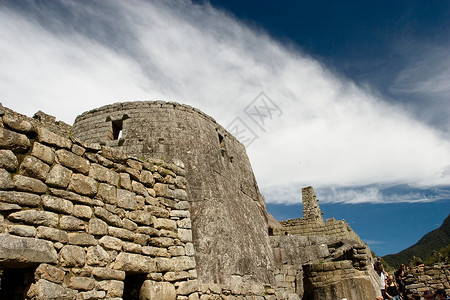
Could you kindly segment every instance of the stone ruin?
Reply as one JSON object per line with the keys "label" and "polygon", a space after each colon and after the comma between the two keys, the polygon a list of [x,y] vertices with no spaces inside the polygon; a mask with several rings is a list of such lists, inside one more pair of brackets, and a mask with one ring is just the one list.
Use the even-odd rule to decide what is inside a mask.
{"label": "stone ruin", "polygon": [[176,299],[180,300],[245,299],[265,300],[284,299],[374,299],[379,292],[370,251],[345,221],[328,220],[324,222],[313,187],[302,189],[304,210],[302,218],[278,222],[266,211],[264,198],[260,193],[244,146],[211,118],[200,111],[187,105],[156,101],[116,103],[86,112],[77,117],[73,127],[40,112],[29,118],[0,105],[0,299]]}

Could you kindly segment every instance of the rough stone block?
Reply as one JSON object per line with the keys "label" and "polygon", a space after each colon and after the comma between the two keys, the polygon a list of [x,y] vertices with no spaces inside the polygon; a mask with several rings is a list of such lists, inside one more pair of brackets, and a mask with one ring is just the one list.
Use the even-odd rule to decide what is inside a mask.
{"label": "rough stone block", "polygon": [[54,163],[55,157],[55,153],[52,148],[49,147],[37,142],[35,142],[32,149],[31,154],[32,155],[38,158],[46,163],[50,165]]}
{"label": "rough stone block", "polygon": [[68,239],[68,236],[66,232],[62,230],[57,229],[43,226],[39,226],[37,229],[37,237],[40,238],[54,241],[63,243],[67,243]]}
{"label": "rough stone block", "polygon": [[70,191],[91,197],[93,197],[97,192],[97,182],[92,178],[85,176],[81,174],[73,174],[68,188],[69,190]]}
{"label": "rough stone block", "polygon": [[147,190],[143,184],[133,180],[132,183],[132,191],[137,194],[146,197],[144,196],[149,196],[149,194]]}
{"label": "rough stone block", "polygon": [[140,254],[142,249],[142,246],[138,244],[129,242],[123,242],[123,250],[127,252]]}
{"label": "rough stone block", "polygon": [[51,227],[58,227],[58,215],[54,213],[50,212],[30,210],[25,210],[10,214],[8,217],[9,220],[12,221],[22,222],[28,224],[35,225],[39,226],[40,225]]}
{"label": "rough stone block", "polygon": [[[145,208],[146,211],[150,212],[153,216],[166,219],[168,218],[170,214],[168,210],[164,208],[152,205],[147,205]],[[147,202],[147,199],[150,197],[147,197],[146,200]]]}
{"label": "rough stone block", "polygon": [[48,281],[44,279],[39,279],[37,282],[32,284],[27,294],[30,299],[54,299],[67,300],[76,298],[77,292],[73,290],[69,289],[63,287],[59,284]]}
{"label": "rough stone block", "polygon": [[194,269],[196,266],[195,258],[193,257],[183,256],[181,256],[177,257],[171,258],[174,266],[174,271],[184,271]]}
{"label": "rough stone block", "polygon": [[21,153],[21,152],[25,152],[29,149],[31,145],[30,142],[26,136],[22,134],[0,127],[0,149],[5,149],[10,150]]}
{"label": "rough stone block", "polygon": [[37,130],[38,135],[37,138],[38,141],[44,144],[57,147],[62,148],[70,149],[72,145],[72,142],[68,139],[54,133],[47,129],[43,127],[38,127]]}
{"label": "rough stone block", "polygon": [[6,170],[4,169],[0,169],[0,190],[5,190],[14,188],[14,184],[10,173]]}
{"label": "rough stone block", "polygon": [[160,237],[149,238],[149,244],[153,246],[165,248],[167,248],[174,245],[174,241],[172,238]]}
{"label": "rough stone block", "polygon": [[153,176],[151,172],[146,170],[142,170],[140,174],[140,182],[144,184],[144,185],[148,187],[152,187],[153,186],[155,182]]}
{"label": "rough stone block", "polygon": [[70,216],[61,216],[60,221],[60,229],[71,231],[82,230],[84,230],[86,226],[84,222],[81,220],[77,218]]}
{"label": "rough stone block", "polygon": [[95,278],[102,280],[119,280],[123,281],[125,278],[126,273],[124,271],[116,270],[108,268],[104,268],[94,267],[92,273]]}
{"label": "rough stone block", "polygon": [[183,218],[185,219],[178,220],[177,223],[178,228],[191,229],[192,225],[191,223],[191,219],[189,218]]}
{"label": "rough stone block", "polygon": [[106,266],[110,261],[110,256],[104,248],[99,245],[95,246],[89,247],[86,255],[86,262],[88,265],[95,266]]}
{"label": "rough stone block", "polygon": [[177,225],[176,221],[168,219],[160,218],[153,218],[153,220],[154,228],[159,229],[176,230],[177,226]]}
{"label": "rough stone block", "polygon": [[74,216],[83,219],[89,219],[92,217],[93,213],[91,207],[83,205],[74,205],[72,213]]}
{"label": "rough stone block", "polygon": [[112,213],[101,207],[95,207],[94,210],[94,215],[103,220],[107,223],[114,226],[120,227],[122,226],[122,222],[120,218],[116,215]]}
{"label": "rough stone block", "polygon": [[76,245],[86,246],[90,246],[97,245],[97,240],[93,237],[95,236],[86,233],[80,232],[74,232],[68,234],[68,238],[69,244]]}
{"label": "rough stone block", "polygon": [[137,254],[133,254],[122,252],[121,251],[116,258],[113,264],[113,269],[120,270],[127,272],[142,273],[149,273],[157,271],[156,263],[154,259],[150,257]]}
{"label": "rough stone block", "polygon": [[42,279],[45,279],[52,282],[57,283],[62,283],[64,279],[65,273],[65,272],[58,268],[54,266],[44,263],[43,263],[39,265],[35,272],[35,275]]}
{"label": "rough stone block", "polygon": [[151,213],[144,211],[131,211],[127,213],[127,218],[139,224],[144,225],[151,225],[152,223],[152,217]]}
{"label": "rough stone block", "polygon": [[23,120],[13,115],[7,115],[3,116],[3,121],[6,126],[16,131],[18,131],[24,133],[29,133],[34,132],[35,129],[31,123],[25,120]]}
{"label": "rough stone block", "polygon": [[107,168],[97,164],[92,164],[89,171],[89,176],[92,177],[98,181],[107,183],[113,186],[118,186],[120,177],[118,176],[120,175],[111,170]]}
{"label": "rough stone block", "polygon": [[155,192],[158,197],[164,197],[172,199],[175,198],[174,195],[173,191],[170,189],[169,188],[167,184],[159,183],[155,183],[153,187],[153,188]]}
{"label": "rough stone block", "polygon": [[69,214],[71,213],[73,209],[73,205],[71,201],[47,195],[44,195],[40,198],[42,198],[42,203],[43,207],[49,210],[61,213]]}
{"label": "rough stone block", "polygon": [[127,173],[121,173],[119,174],[120,178],[120,187],[129,191],[131,191],[132,190],[131,179],[129,174]]}
{"label": "rough stone block", "polygon": [[133,210],[135,209],[137,204],[136,197],[135,193],[125,190],[120,189],[118,190],[117,191],[117,195],[118,201],[117,205],[122,208],[126,209]]}
{"label": "rough stone block", "polygon": [[70,182],[72,175],[73,172],[59,164],[55,164],[57,165],[53,166],[48,175],[46,182],[49,186],[61,188],[67,188]]}
{"label": "rough stone block", "polygon": [[134,237],[134,233],[128,230],[122,228],[118,228],[110,226],[108,229],[108,234],[114,237],[116,237],[124,240],[133,241]]}
{"label": "rough stone block", "polygon": [[32,226],[22,225],[11,225],[7,227],[10,234],[26,237],[35,237],[37,232],[36,228]]}
{"label": "rough stone block", "polygon": [[70,245],[66,245],[60,250],[59,255],[59,260],[63,266],[70,267],[82,267],[85,265],[86,259],[86,254],[83,248],[78,246]]}
{"label": "rough stone block", "polygon": [[117,204],[117,191],[116,187],[110,185],[105,183],[100,183],[98,190],[97,197],[98,198],[109,204]]}
{"label": "rough stone block", "polygon": [[124,282],[122,281],[114,280],[109,281],[108,290],[106,297],[108,298],[117,297],[121,298],[123,293],[124,287]]}
{"label": "rough stone block", "polygon": [[[106,294],[106,292],[104,291],[100,291],[93,290],[79,293],[77,299],[90,300],[94,300],[101,299],[105,298]],[[81,298],[78,298],[79,297]]]}
{"label": "rough stone block", "polygon": [[0,168],[3,168],[10,172],[16,172],[16,170],[19,164],[17,158],[11,150],[6,150],[0,149]]}
{"label": "rough stone block", "polygon": [[50,167],[46,164],[37,158],[27,155],[23,160],[19,167],[19,174],[30,177],[40,179],[38,180],[45,181],[50,170]]}
{"label": "rough stone block", "polygon": [[158,256],[161,257],[166,257],[168,253],[168,251],[166,248],[162,248],[149,246],[145,246],[143,247],[142,248],[142,253],[145,255],[156,257]]}
{"label": "rough stone block", "polygon": [[175,300],[177,295],[173,284],[166,282],[156,282],[148,280],[144,282],[141,288],[139,299],[144,300],[164,299],[167,300]]}
{"label": "rough stone block", "polygon": [[56,263],[57,259],[57,254],[52,243],[48,241],[25,237],[18,237],[4,234],[0,234],[0,268],[16,268],[29,266],[40,263]]}
{"label": "rough stone block", "polygon": [[108,232],[108,227],[107,223],[101,220],[96,218],[92,218],[89,222],[88,228],[88,232],[93,235],[106,235]]}
{"label": "rough stone block", "polygon": [[108,249],[120,251],[122,248],[122,246],[123,242],[119,239],[114,237],[108,236],[103,236],[99,241],[100,245]]}
{"label": "rough stone block", "polygon": [[200,291],[199,282],[196,280],[188,280],[190,281],[186,281],[180,282],[180,283],[176,291],[177,291],[177,294],[184,295],[188,295],[192,293]]}
{"label": "rough stone block", "polygon": [[68,281],[68,287],[79,290],[91,290],[94,288],[95,284],[95,280],[91,278],[71,276]]}
{"label": "rough stone block", "polygon": [[37,179],[25,176],[19,175],[15,175],[13,179],[14,184],[17,190],[25,192],[30,192],[38,194],[42,194],[47,192],[47,186],[41,181]]}
{"label": "rough stone block", "polygon": [[183,242],[192,242],[192,231],[189,229],[178,229],[178,238]]}

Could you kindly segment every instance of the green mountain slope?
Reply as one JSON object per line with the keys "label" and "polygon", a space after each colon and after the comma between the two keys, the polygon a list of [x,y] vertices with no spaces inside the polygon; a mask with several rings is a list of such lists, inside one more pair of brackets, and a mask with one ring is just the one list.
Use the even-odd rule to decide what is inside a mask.
{"label": "green mountain slope", "polygon": [[396,254],[392,254],[384,256],[383,259],[390,265],[396,269],[402,263],[406,265],[410,259],[414,256],[418,257],[424,260],[430,257],[433,251],[439,250],[449,245],[450,245],[450,213],[449,215],[440,227],[428,233],[421,238],[417,243],[406,249]]}

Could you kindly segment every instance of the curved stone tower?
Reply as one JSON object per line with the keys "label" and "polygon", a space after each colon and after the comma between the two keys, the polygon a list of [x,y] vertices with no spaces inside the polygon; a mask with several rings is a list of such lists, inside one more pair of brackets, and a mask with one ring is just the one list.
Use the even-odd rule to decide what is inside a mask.
{"label": "curved stone tower", "polygon": [[260,193],[244,146],[213,119],[197,109],[182,104],[156,101],[154,102],[133,102],[117,103],[101,107],[84,113],[76,118],[73,128],[73,136],[87,142],[97,142],[108,146],[117,147],[139,158],[157,158],[167,162],[174,158],[180,159],[185,163],[187,192],[191,201],[191,211],[193,238],[196,254],[198,277],[203,283],[212,282],[231,285],[233,280],[248,282],[273,283],[273,256],[269,240],[267,216],[264,199]]}

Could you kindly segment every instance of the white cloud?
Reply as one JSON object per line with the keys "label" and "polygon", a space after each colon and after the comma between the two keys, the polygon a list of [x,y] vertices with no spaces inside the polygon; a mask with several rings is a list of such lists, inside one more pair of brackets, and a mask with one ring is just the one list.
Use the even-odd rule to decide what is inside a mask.
{"label": "white cloud", "polygon": [[[302,186],[312,185],[318,188],[333,185],[367,185],[375,183],[402,183],[426,186],[449,183],[450,143],[436,131],[410,116],[399,108],[390,105],[350,82],[331,73],[319,63],[303,53],[285,48],[262,32],[251,30],[234,19],[207,5],[193,5],[187,2],[152,3],[141,1],[111,1],[98,3],[108,7],[109,18],[101,18],[102,10],[95,6],[90,7],[67,1],[73,14],[88,14],[94,21],[97,14],[104,24],[91,30],[82,22],[53,30],[39,25],[30,14],[17,13],[0,6],[0,100],[4,105],[29,115],[40,109],[71,123],[76,115],[93,108],[112,102],[138,100],[165,100],[186,103],[199,108],[225,126],[243,112],[244,108],[263,90],[283,111],[282,117],[268,121],[264,132],[256,128],[259,138],[247,149],[262,191],[274,191],[280,186],[284,195]],[[367,190],[361,197],[372,202],[380,201],[376,191]],[[112,40],[97,38],[105,29]],[[119,27],[126,27],[124,31],[115,30]],[[62,18],[54,14],[51,18]]]}

